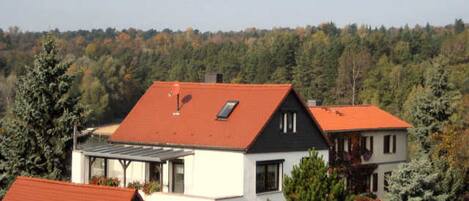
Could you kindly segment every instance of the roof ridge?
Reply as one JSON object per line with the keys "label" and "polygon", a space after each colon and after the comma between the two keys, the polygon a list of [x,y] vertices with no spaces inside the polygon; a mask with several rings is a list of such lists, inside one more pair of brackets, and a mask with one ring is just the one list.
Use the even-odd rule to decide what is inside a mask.
{"label": "roof ridge", "polygon": [[66,181],[51,180],[42,178],[37,178],[25,176],[19,176],[15,179],[17,180],[19,179],[22,180],[27,180],[37,182],[41,182],[45,183],[54,184],[64,185],[80,187],[85,188],[94,188],[111,190],[120,191],[134,192],[135,190],[133,189],[116,187],[104,186],[89,184],[82,184],[74,183]]}
{"label": "roof ridge", "polygon": [[195,82],[188,82],[168,81],[155,81],[152,83],[157,84],[172,84],[176,83],[188,85],[210,86],[221,86],[240,87],[248,87],[252,86],[259,87],[292,87],[292,84],[290,83],[279,84],[269,83],[222,83],[215,83]]}

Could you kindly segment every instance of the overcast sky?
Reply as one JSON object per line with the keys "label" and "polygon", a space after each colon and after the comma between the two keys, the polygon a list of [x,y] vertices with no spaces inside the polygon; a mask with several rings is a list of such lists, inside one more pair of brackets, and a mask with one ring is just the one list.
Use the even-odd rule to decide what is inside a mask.
{"label": "overcast sky", "polygon": [[469,0],[464,0],[0,0],[0,28],[5,29],[11,26],[19,26],[21,30],[36,31],[42,31],[57,28],[61,30],[71,30],[113,27],[119,29],[132,27],[146,30],[151,28],[159,30],[166,28],[183,30],[189,27],[203,31],[219,31],[242,30],[249,27],[265,28],[280,27],[293,27],[318,24],[331,21],[340,26],[353,23],[375,26],[383,25],[388,26],[398,26],[419,24],[424,25],[428,22],[433,25],[444,25],[452,23],[458,17],[469,23]]}

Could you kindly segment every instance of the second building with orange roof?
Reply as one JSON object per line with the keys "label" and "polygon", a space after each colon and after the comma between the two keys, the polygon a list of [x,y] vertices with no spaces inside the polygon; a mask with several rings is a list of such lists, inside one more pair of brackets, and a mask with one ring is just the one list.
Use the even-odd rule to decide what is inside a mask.
{"label": "second building with orange roof", "polygon": [[356,193],[371,193],[376,194],[379,198],[383,198],[387,189],[387,178],[398,165],[407,161],[407,128],[412,126],[404,121],[388,113],[373,105],[359,105],[357,106],[315,106],[309,107],[313,116],[327,137],[331,145],[329,159],[329,166],[339,171],[347,180],[347,187]]}

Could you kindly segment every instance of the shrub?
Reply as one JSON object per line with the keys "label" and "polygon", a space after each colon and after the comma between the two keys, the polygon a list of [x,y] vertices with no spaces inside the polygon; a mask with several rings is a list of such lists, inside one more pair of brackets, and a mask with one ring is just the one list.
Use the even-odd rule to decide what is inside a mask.
{"label": "shrub", "polygon": [[354,201],[381,201],[378,199],[374,199],[377,197],[373,195],[358,195],[354,197]]}
{"label": "shrub", "polygon": [[127,187],[130,188],[140,190],[144,187],[143,186],[140,182],[136,181],[129,183]]}
{"label": "shrub", "polygon": [[328,172],[328,168],[326,164],[318,154],[318,152],[314,150],[310,150],[308,157],[301,161],[299,165],[294,166],[290,176],[286,174],[284,178],[283,191],[284,195],[287,201],[338,201],[351,200],[352,197],[346,189],[343,179],[339,178],[335,172]]}
{"label": "shrub", "polygon": [[149,181],[151,182],[146,182],[143,186],[143,192],[148,195],[155,192],[159,192],[161,189],[160,190],[160,186],[159,182],[155,181]]}
{"label": "shrub", "polygon": [[93,176],[91,179],[90,184],[96,185],[109,186],[114,187],[118,187],[120,183],[119,179],[115,178],[107,178],[103,176]]}

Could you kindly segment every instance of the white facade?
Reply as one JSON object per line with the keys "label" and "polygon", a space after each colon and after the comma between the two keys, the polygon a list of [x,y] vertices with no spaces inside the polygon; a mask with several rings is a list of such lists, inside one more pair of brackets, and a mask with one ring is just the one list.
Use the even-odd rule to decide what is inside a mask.
{"label": "white facade", "polygon": [[[362,132],[362,136],[373,136],[373,154],[369,161],[362,160],[362,164],[369,164],[373,163],[378,165],[377,169],[372,173],[376,173],[378,176],[378,190],[374,193],[381,199],[385,198],[386,193],[384,189],[385,183],[384,185],[385,176],[384,176],[386,172],[390,172],[398,168],[400,164],[407,162],[408,157],[407,150],[408,140],[407,135],[407,131],[403,130],[390,130],[388,131],[385,130],[381,131],[374,131]],[[395,153],[384,153],[384,136],[387,135],[396,136],[396,148]]]}
{"label": "white facade", "polygon": [[[386,130],[382,131],[369,131],[360,133],[363,136],[373,136],[373,153],[369,161],[362,160],[363,165],[364,164],[374,163],[378,164],[382,163],[399,162],[403,162],[407,161],[407,131],[403,130],[391,130],[387,131]],[[391,136],[396,135],[396,149],[395,153],[384,153],[384,136],[389,135]]]}
{"label": "white facade", "polygon": [[[244,200],[268,201],[266,200],[275,201],[283,201],[286,199],[283,197],[282,186],[283,175],[290,175],[290,173],[293,169],[293,166],[299,164],[302,158],[308,156],[308,151],[303,151],[299,152],[286,152],[272,153],[250,154],[246,154],[244,158],[244,167],[245,171],[244,178]],[[280,177],[279,179],[280,183],[278,191],[261,193],[256,193],[256,161],[280,160],[284,160],[281,166],[280,171]],[[321,150],[317,152],[323,159],[326,164],[328,163],[328,150]]]}
{"label": "white facade", "polygon": [[[168,162],[163,165],[163,192],[150,195],[142,195],[147,200],[156,200],[160,201],[164,200],[179,201],[213,201],[217,200],[234,201],[250,201],[254,200],[259,201],[285,201],[282,192],[282,186],[283,174],[290,174],[294,165],[299,164],[302,158],[308,155],[308,151],[253,154],[247,154],[243,152],[216,150],[191,149],[195,154],[179,158],[184,161],[184,194],[171,193],[171,162]],[[259,161],[268,161],[271,160],[280,160],[284,162],[280,165],[279,176],[279,190],[272,192],[256,193],[256,163]],[[79,151],[74,151],[72,163],[72,182],[79,183],[88,183],[88,159]],[[138,181],[143,182],[148,179],[148,164],[141,162],[132,162],[127,170],[127,183],[134,181]],[[123,176],[123,171],[118,161],[114,160],[108,160],[108,177],[118,177],[122,182]],[[319,153],[327,164],[328,154],[328,150],[320,150]]]}

